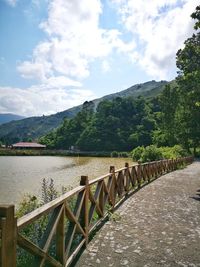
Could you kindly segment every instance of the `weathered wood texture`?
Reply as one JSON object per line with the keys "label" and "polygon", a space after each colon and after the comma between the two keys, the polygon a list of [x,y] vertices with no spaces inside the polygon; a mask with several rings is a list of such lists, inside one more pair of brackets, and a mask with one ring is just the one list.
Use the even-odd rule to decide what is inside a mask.
{"label": "weathered wood texture", "polygon": [[[192,156],[173,160],[163,160],[147,163],[129,166],[127,162],[124,168],[117,170],[111,165],[109,173],[103,176],[90,181],[87,176],[81,176],[80,186],[68,192],[17,220],[17,225],[14,215],[14,206],[0,206],[0,266],[5,267],[12,267],[16,266],[16,245],[33,255],[37,263],[35,266],[46,266],[46,264],[59,267],[68,266],[82,247],[87,245],[90,234],[99,222],[106,218],[109,212],[113,211],[114,208],[134,191],[139,189],[153,180],[166,173],[174,170],[186,164],[191,164],[193,160]],[[45,230],[42,234],[39,244],[36,244],[23,235],[23,230],[30,226],[43,216],[46,216],[48,220]],[[53,254],[51,246],[54,248]]]}
{"label": "weathered wood texture", "polygon": [[12,205],[3,205],[5,206],[0,206],[0,253],[0,266],[5,267],[11,267],[11,266],[15,267],[16,265],[16,232],[17,234],[16,227],[16,219],[14,215],[14,206]]}

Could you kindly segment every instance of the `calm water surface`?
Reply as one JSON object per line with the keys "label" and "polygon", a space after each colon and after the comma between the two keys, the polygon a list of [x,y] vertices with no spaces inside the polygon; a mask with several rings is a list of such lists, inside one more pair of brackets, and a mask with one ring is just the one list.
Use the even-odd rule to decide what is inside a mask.
{"label": "calm water surface", "polygon": [[34,156],[21,156],[0,156],[0,203],[10,203],[17,204],[23,197],[27,193],[38,196],[41,196],[41,184],[43,178],[54,179],[55,185],[58,191],[61,191],[62,186],[75,186],[79,184],[81,174],[82,175],[88,175],[89,179],[92,179],[105,174],[109,172],[109,166],[115,166],[116,168],[120,168],[124,166],[125,162],[133,163],[131,159],[115,158],[106,158],[84,157],[80,157]]}

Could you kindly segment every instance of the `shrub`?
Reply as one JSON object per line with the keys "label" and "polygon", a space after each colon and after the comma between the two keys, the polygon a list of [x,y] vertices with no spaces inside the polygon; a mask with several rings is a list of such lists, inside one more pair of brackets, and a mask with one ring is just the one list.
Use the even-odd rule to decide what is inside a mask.
{"label": "shrub", "polygon": [[172,159],[187,156],[188,154],[188,152],[179,145],[175,145],[174,147],[159,147],[159,148],[154,145],[151,145],[144,148],[145,147],[138,147],[134,149],[131,153],[133,160],[139,161],[142,162],[146,162],[158,160],[163,159]]}
{"label": "shrub", "polygon": [[140,161],[143,162],[147,162],[154,161],[162,159],[162,154],[160,150],[156,146],[152,145],[148,146],[144,149],[144,150],[141,156],[141,157]]}
{"label": "shrub", "polygon": [[167,159],[171,159],[187,156],[188,154],[188,152],[183,148],[179,145],[176,145],[172,147],[160,147],[159,149],[161,152],[163,156],[163,158]]}
{"label": "shrub", "polygon": [[[43,179],[42,186],[42,193],[41,200],[35,196],[27,195],[25,195],[21,202],[20,201],[18,209],[15,215],[19,218],[28,213],[29,213],[37,208],[50,201],[54,199],[59,195],[55,188],[53,179],[47,180],[48,179]],[[20,235],[21,234],[34,243],[38,245],[39,245],[42,236],[47,226],[50,214],[49,215],[45,215],[41,217],[37,220],[20,231]],[[17,248],[17,267],[32,266],[36,266],[34,265],[33,265],[34,257],[21,248]]]}
{"label": "shrub", "polygon": [[145,149],[144,146],[140,146],[136,147],[133,151],[132,149],[131,155],[133,159],[133,160],[137,161],[141,160],[141,156],[143,153]]}
{"label": "shrub", "polygon": [[111,157],[118,157],[118,152],[117,151],[113,151],[112,153],[111,151]]}
{"label": "shrub", "polygon": [[128,158],[129,157],[129,153],[127,152],[120,152],[118,155],[123,158]]}

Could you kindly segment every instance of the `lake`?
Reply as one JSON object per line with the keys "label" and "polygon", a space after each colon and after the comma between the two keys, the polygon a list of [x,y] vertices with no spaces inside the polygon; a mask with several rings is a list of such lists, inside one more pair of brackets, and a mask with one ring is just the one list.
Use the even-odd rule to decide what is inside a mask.
{"label": "lake", "polygon": [[74,187],[79,184],[81,175],[87,175],[91,179],[101,176],[109,172],[109,167],[114,165],[116,169],[124,166],[125,162],[133,163],[131,159],[123,158],[112,158],[90,157],[70,157],[48,156],[0,156],[0,204],[18,204],[25,194],[29,194],[39,196],[41,196],[41,186],[43,178],[50,179],[51,177],[54,181],[56,189],[61,192],[62,186],[67,187],[71,186]]}

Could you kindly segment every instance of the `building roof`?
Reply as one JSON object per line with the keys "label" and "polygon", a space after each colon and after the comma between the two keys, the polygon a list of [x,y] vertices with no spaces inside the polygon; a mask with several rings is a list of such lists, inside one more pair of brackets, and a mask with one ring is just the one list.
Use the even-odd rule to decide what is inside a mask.
{"label": "building roof", "polygon": [[33,148],[44,148],[47,146],[45,145],[44,145],[32,142],[21,142],[14,144],[11,146],[15,148],[19,147],[23,147],[30,148],[28,147]]}

